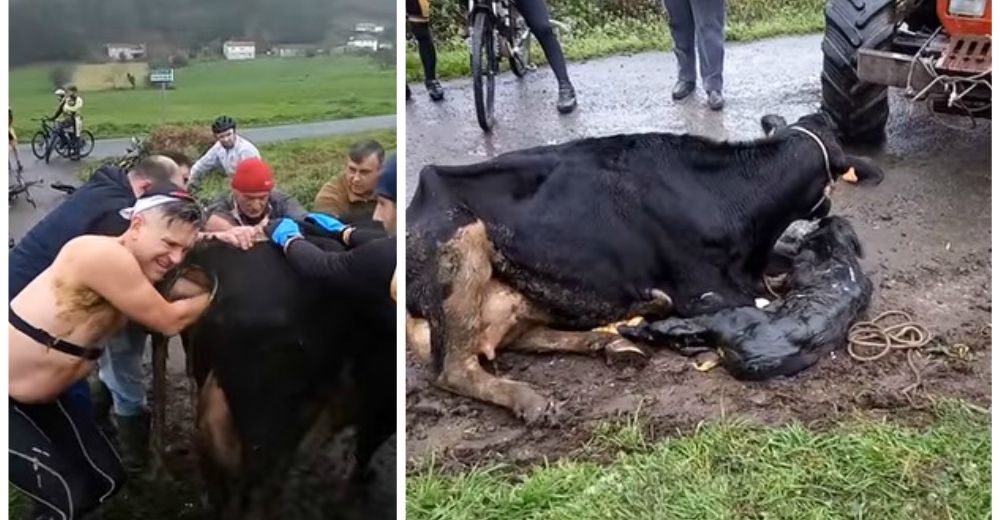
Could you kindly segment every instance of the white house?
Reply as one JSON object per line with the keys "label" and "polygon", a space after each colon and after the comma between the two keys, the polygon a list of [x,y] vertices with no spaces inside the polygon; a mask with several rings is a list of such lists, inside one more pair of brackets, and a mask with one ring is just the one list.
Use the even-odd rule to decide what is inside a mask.
{"label": "white house", "polygon": [[379,50],[379,40],[373,37],[363,37],[351,37],[346,45],[350,47],[361,49],[367,49],[373,52]]}
{"label": "white house", "polygon": [[227,60],[246,60],[255,58],[256,44],[252,41],[225,41],[223,47],[223,54]]}
{"label": "white house", "polygon": [[120,60],[131,61],[144,59],[146,55],[146,45],[143,43],[107,43],[105,46],[108,58],[112,60]]}
{"label": "white house", "polygon": [[373,33],[377,34],[385,31],[385,27],[386,26],[368,22],[360,22],[355,25],[355,32],[362,33]]}

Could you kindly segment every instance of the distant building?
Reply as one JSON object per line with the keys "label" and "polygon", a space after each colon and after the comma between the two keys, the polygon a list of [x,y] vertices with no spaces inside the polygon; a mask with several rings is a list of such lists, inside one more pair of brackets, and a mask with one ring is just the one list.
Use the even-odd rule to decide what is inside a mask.
{"label": "distant building", "polygon": [[377,34],[385,32],[385,27],[386,26],[368,22],[360,22],[355,25],[355,33],[370,33]]}
{"label": "distant building", "polygon": [[223,51],[224,57],[228,60],[247,60],[255,58],[256,48],[255,42],[251,41],[226,41],[223,45]]}
{"label": "distant building", "polygon": [[373,37],[357,36],[351,36],[346,45],[353,48],[364,50],[369,50],[373,52],[377,51],[380,47],[380,43],[378,39]]}
{"label": "distant building", "polygon": [[316,46],[305,44],[281,44],[273,46],[272,53],[277,56],[282,58],[303,57],[307,56],[311,52],[316,52],[317,50]]}
{"label": "distant building", "polygon": [[143,43],[106,43],[105,48],[109,59],[119,61],[133,61],[146,59],[146,45]]}

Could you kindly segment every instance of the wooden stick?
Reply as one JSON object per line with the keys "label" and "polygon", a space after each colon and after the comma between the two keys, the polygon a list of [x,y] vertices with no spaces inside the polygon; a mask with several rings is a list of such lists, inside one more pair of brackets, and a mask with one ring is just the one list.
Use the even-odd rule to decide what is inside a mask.
{"label": "wooden stick", "polygon": [[168,338],[160,334],[153,333],[151,338],[152,352],[153,387],[152,420],[150,436],[151,464],[152,475],[158,480],[163,476],[164,467],[163,460],[165,445],[164,433],[165,429],[166,387],[166,366],[168,346]]}

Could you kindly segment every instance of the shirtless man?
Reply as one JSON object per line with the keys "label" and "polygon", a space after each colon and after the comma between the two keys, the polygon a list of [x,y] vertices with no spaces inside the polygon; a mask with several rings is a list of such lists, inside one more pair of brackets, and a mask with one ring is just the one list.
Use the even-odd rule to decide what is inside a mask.
{"label": "shirtless man", "polygon": [[182,298],[171,302],[160,295],[152,285],[182,261],[189,248],[195,243],[204,218],[202,208],[185,192],[170,184],[155,185],[121,214],[130,220],[128,229],[119,237],[84,235],[68,241],[51,264],[10,302],[8,334],[9,344],[9,482],[36,501],[36,517],[79,519],[120,490],[126,477],[117,454],[96,425],[89,411],[65,395],[65,390],[88,375],[102,351],[98,346],[129,320],[166,335],[174,335],[195,321],[207,308],[212,298],[206,289],[183,287],[170,296]]}

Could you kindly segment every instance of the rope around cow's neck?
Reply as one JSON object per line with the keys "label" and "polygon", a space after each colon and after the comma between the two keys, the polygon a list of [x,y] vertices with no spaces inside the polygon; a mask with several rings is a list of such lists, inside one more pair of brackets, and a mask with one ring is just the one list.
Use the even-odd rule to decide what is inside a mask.
{"label": "rope around cow's neck", "polygon": [[790,126],[789,128],[804,134],[808,136],[817,143],[823,155],[825,167],[829,182],[831,186],[834,184],[835,180],[833,175],[828,151],[825,145],[817,135],[811,131],[802,127],[796,126]]}
{"label": "rope around cow's neck", "polygon": [[820,138],[814,132],[798,126],[790,126],[789,128],[804,134],[808,136],[817,143],[823,155],[825,167],[828,178],[828,182],[824,189],[821,197],[814,206],[810,209],[810,213],[814,213],[823,203],[824,201],[829,200],[834,186],[834,178],[831,167],[828,150]]}

